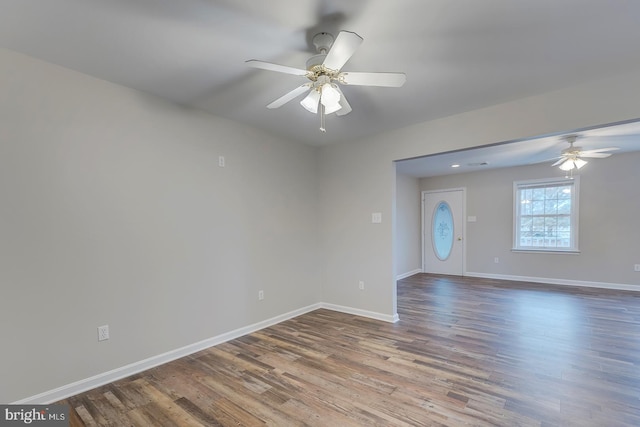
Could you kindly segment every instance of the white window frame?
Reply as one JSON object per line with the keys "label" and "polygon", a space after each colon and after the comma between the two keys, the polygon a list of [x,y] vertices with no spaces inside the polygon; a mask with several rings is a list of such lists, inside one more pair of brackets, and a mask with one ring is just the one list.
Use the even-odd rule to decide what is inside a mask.
{"label": "white window frame", "polygon": [[[527,252],[563,254],[575,254],[579,253],[578,239],[579,233],[579,176],[575,176],[571,178],[550,178],[531,180],[515,181],[513,185],[513,246],[512,251],[517,252]],[[520,217],[521,213],[520,192],[521,189],[559,185],[572,185],[571,200],[570,227],[571,231],[570,238],[570,247],[533,246],[522,246],[520,236]]]}

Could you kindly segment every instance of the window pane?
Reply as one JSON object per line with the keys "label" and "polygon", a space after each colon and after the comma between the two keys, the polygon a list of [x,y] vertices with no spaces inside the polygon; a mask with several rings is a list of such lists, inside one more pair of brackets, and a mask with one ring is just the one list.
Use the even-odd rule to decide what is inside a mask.
{"label": "window pane", "polygon": [[561,247],[566,248],[570,247],[570,241],[571,241],[570,237],[571,237],[569,232],[559,232],[558,235],[558,247]]}
{"label": "window pane", "polygon": [[545,200],[545,208],[544,210],[545,214],[555,214],[557,211],[557,200],[553,199],[549,200]]}
{"label": "window pane", "polygon": [[571,186],[564,186],[559,188],[561,188],[561,190],[558,195],[558,198],[565,199],[571,199],[572,195]]}
{"label": "window pane", "polygon": [[545,199],[556,199],[558,196],[559,187],[550,187],[545,189]]}
{"label": "window pane", "polygon": [[558,213],[561,214],[570,214],[571,212],[571,200],[569,199],[560,199],[558,202]]}
{"label": "window pane", "polygon": [[554,216],[546,216],[545,218],[544,216],[545,222],[545,229],[550,230],[555,229],[557,224],[557,218]]}
{"label": "window pane", "polygon": [[435,254],[441,260],[446,260],[450,255],[453,244],[454,225],[452,213],[450,207],[446,202],[442,201],[437,206],[433,217],[432,232],[432,242]]}
{"label": "window pane", "polygon": [[537,216],[532,218],[532,230],[538,232],[538,233],[542,233],[544,232],[545,224],[545,217],[543,216]]}
{"label": "window pane", "polygon": [[532,214],[537,215],[544,214],[544,200],[534,200],[532,203]]}
{"label": "window pane", "polygon": [[532,200],[538,200],[536,201],[544,200],[545,198],[545,189],[543,188],[537,188],[532,190]]}
{"label": "window pane", "polygon": [[563,231],[570,231],[570,218],[566,216],[561,216],[557,218],[558,224],[558,230]]}

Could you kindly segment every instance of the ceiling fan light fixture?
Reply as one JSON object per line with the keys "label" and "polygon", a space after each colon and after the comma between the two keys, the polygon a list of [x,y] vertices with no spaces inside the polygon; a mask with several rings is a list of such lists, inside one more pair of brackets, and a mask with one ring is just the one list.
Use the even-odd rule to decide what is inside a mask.
{"label": "ceiling fan light fixture", "polygon": [[306,110],[314,114],[318,113],[318,107],[320,100],[321,96],[319,90],[312,89],[309,93],[300,103]]}
{"label": "ceiling fan light fixture", "polygon": [[331,83],[325,83],[322,87],[321,92],[322,96],[321,101],[326,108],[333,105],[339,104],[340,98],[340,94],[337,89],[333,87]]}
{"label": "ceiling fan light fixture", "polygon": [[582,159],[578,158],[574,160],[574,162],[576,169],[579,169],[586,165],[588,162]]}
{"label": "ceiling fan light fixture", "polygon": [[339,104],[338,103],[328,106],[325,105],[324,114],[330,114],[335,112],[341,109],[343,107]]}
{"label": "ceiling fan light fixture", "polygon": [[559,168],[564,171],[570,171],[574,169],[579,169],[586,165],[588,162],[582,159],[578,158],[567,158],[564,162],[559,165]]}
{"label": "ceiling fan light fixture", "polygon": [[340,103],[341,96],[339,91],[330,83],[325,83],[320,88],[321,92],[321,96],[320,101],[324,108],[324,114],[330,114],[339,110],[343,107]]}
{"label": "ceiling fan light fixture", "polygon": [[559,165],[559,168],[564,171],[569,171],[575,168],[575,163],[573,159],[567,159],[567,160]]}

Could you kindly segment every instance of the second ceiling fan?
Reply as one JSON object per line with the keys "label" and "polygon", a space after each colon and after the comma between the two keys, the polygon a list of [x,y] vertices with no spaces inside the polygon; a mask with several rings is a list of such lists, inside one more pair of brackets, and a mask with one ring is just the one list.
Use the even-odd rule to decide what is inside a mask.
{"label": "second ceiling fan", "polygon": [[395,72],[356,72],[340,71],[344,65],[355,52],[364,39],[354,32],[341,31],[335,40],[331,34],[323,32],[315,35],[312,41],[318,53],[307,60],[306,69],[297,68],[253,59],[245,62],[251,67],[306,77],[309,81],[301,85],[266,106],[271,109],[277,108],[305,93],[308,94],[300,103],[305,109],[313,113],[319,113],[321,122],[320,131],[326,131],[324,120],[325,114],[335,113],[339,116],[345,115],[353,110],[338,85],[349,85],[395,87],[402,87],[406,80],[406,74]]}
{"label": "second ceiling fan", "polygon": [[563,139],[569,143],[569,147],[563,150],[559,159],[551,166],[559,166],[560,169],[566,171],[570,171],[581,168],[588,163],[584,158],[605,158],[611,156],[610,151],[618,150],[618,147],[611,147],[589,150],[584,150],[580,147],[574,146],[575,141],[578,139],[578,135],[566,135]]}

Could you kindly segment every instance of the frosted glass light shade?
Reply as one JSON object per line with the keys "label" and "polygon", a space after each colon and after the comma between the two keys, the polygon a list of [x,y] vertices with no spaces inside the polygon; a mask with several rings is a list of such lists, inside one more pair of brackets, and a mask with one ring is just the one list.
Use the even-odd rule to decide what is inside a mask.
{"label": "frosted glass light shade", "polygon": [[581,168],[589,162],[586,161],[578,158],[574,160],[575,166],[578,170],[579,169]]}
{"label": "frosted glass light shade", "polygon": [[339,103],[340,99],[340,94],[337,89],[336,89],[329,83],[327,83],[322,86],[322,97],[321,101],[325,107],[332,106]]}
{"label": "frosted glass light shade", "polygon": [[325,114],[330,114],[341,109],[342,107],[340,104],[340,92],[336,89],[329,83],[327,83],[322,86],[321,101],[325,108]]}
{"label": "frosted glass light shade", "polygon": [[323,104],[325,107],[325,114],[330,114],[337,111],[341,109],[343,107],[338,103],[336,103],[332,105],[326,106],[323,102]]}
{"label": "frosted glass light shade", "polygon": [[317,113],[320,99],[320,92],[316,90],[311,90],[309,93],[300,103],[306,110],[312,113]]}
{"label": "frosted glass light shade", "polygon": [[574,161],[572,159],[568,159],[560,165],[559,168],[564,171],[568,171],[573,169],[575,165]]}
{"label": "frosted glass light shade", "polygon": [[560,169],[564,171],[569,171],[573,169],[579,169],[581,168],[588,163],[588,162],[579,158],[569,158],[559,166]]}

